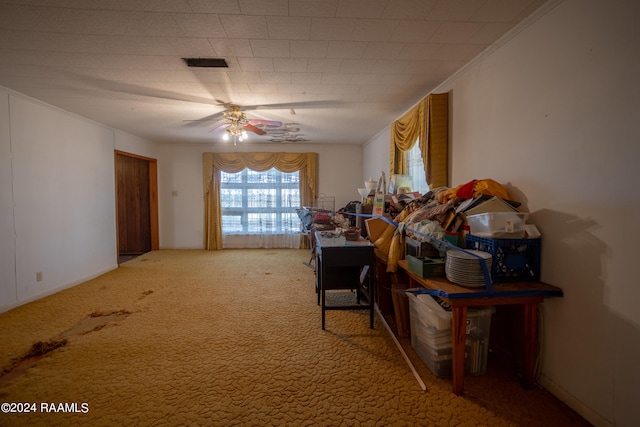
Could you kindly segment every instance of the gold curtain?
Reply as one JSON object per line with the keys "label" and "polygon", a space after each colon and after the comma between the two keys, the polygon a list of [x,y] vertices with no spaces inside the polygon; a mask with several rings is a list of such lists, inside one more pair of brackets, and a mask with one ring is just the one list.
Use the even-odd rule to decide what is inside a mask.
{"label": "gold curtain", "polygon": [[409,151],[418,139],[425,169],[425,173],[430,189],[448,185],[448,93],[443,94],[430,94],[421,101],[412,109],[399,119],[392,123],[390,127],[390,168],[391,174],[406,174],[406,168],[404,152]]}
{"label": "gold curtain", "polygon": [[287,173],[299,171],[301,205],[306,206],[311,206],[316,198],[317,186],[317,153],[215,153],[205,152],[203,156],[204,220],[204,247],[208,250],[215,250],[222,249],[222,234],[220,198],[220,172],[237,173],[247,168],[257,171],[264,171],[274,168]]}

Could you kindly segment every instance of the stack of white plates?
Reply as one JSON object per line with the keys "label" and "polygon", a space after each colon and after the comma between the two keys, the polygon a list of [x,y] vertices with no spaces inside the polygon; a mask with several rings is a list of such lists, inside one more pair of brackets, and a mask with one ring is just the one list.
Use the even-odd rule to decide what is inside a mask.
{"label": "stack of white plates", "polygon": [[466,249],[464,252],[459,250],[451,250],[447,251],[445,265],[445,270],[447,279],[452,282],[467,287],[480,287],[485,285],[485,278],[481,262],[486,262],[487,268],[490,276],[492,261],[492,255],[486,252],[475,250]]}

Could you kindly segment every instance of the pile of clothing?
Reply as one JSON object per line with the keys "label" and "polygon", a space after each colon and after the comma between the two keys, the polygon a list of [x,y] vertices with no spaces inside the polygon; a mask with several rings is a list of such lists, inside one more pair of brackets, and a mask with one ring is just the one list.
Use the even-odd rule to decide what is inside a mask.
{"label": "pile of clothing", "polygon": [[405,259],[405,236],[421,241],[431,242],[442,254],[446,248],[438,245],[438,241],[444,241],[446,232],[457,233],[463,220],[460,219],[456,213],[456,209],[463,201],[483,195],[498,197],[505,200],[510,199],[507,190],[499,183],[491,179],[484,179],[480,180],[473,180],[454,188],[442,187],[430,191],[421,197],[410,202],[389,224],[383,233],[373,242],[379,250],[387,255],[387,272],[396,272],[398,260]]}

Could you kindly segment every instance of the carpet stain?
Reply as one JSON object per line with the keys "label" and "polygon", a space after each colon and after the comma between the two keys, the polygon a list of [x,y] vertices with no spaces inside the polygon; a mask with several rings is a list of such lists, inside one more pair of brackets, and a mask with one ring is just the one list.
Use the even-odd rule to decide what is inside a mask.
{"label": "carpet stain", "polygon": [[0,386],[2,386],[24,373],[38,361],[44,357],[49,353],[68,344],[66,339],[59,340],[55,339],[47,342],[39,341],[33,344],[29,351],[21,357],[14,359],[12,366],[8,369],[4,370],[0,376]]}
{"label": "carpet stain", "polygon": [[143,292],[142,293],[138,299],[139,300],[140,300],[153,293],[155,291],[151,290],[147,290]]}
{"label": "carpet stain", "polygon": [[66,338],[61,340],[52,340],[48,342],[44,342],[40,341],[34,344],[29,351],[25,356],[25,358],[43,356],[52,351],[67,344]]}
{"label": "carpet stain", "polygon": [[118,311],[106,312],[94,312],[79,322],[73,327],[61,334],[65,338],[70,338],[74,336],[86,334],[95,331],[97,331],[109,325],[125,318],[131,313],[125,310],[116,310]]}
{"label": "carpet stain", "polygon": [[68,340],[74,336],[82,335],[102,329],[108,325],[124,319],[131,313],[125,310],[118,310],[110,312],[94,312],[79,322],[74,326],[56,337],[47,342],[39,341],[33,344],[29,350],[23,356],[13,359],[12,364],[0,374],[0,386],[4,385],[23,374],[40,360],[53,351],[68,344]]}

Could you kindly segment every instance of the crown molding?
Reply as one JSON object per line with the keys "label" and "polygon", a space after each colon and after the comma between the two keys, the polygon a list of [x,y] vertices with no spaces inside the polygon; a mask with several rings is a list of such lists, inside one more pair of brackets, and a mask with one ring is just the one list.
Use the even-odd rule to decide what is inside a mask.
{"label": "crown molding", "polygon": [[431,93],[444,93],[450,91],[454,82],[472,68],[481,63],[508,42],[552,10],[565,0],[549,0],[538,9],[497,40],[471,60],[431,91]]}

